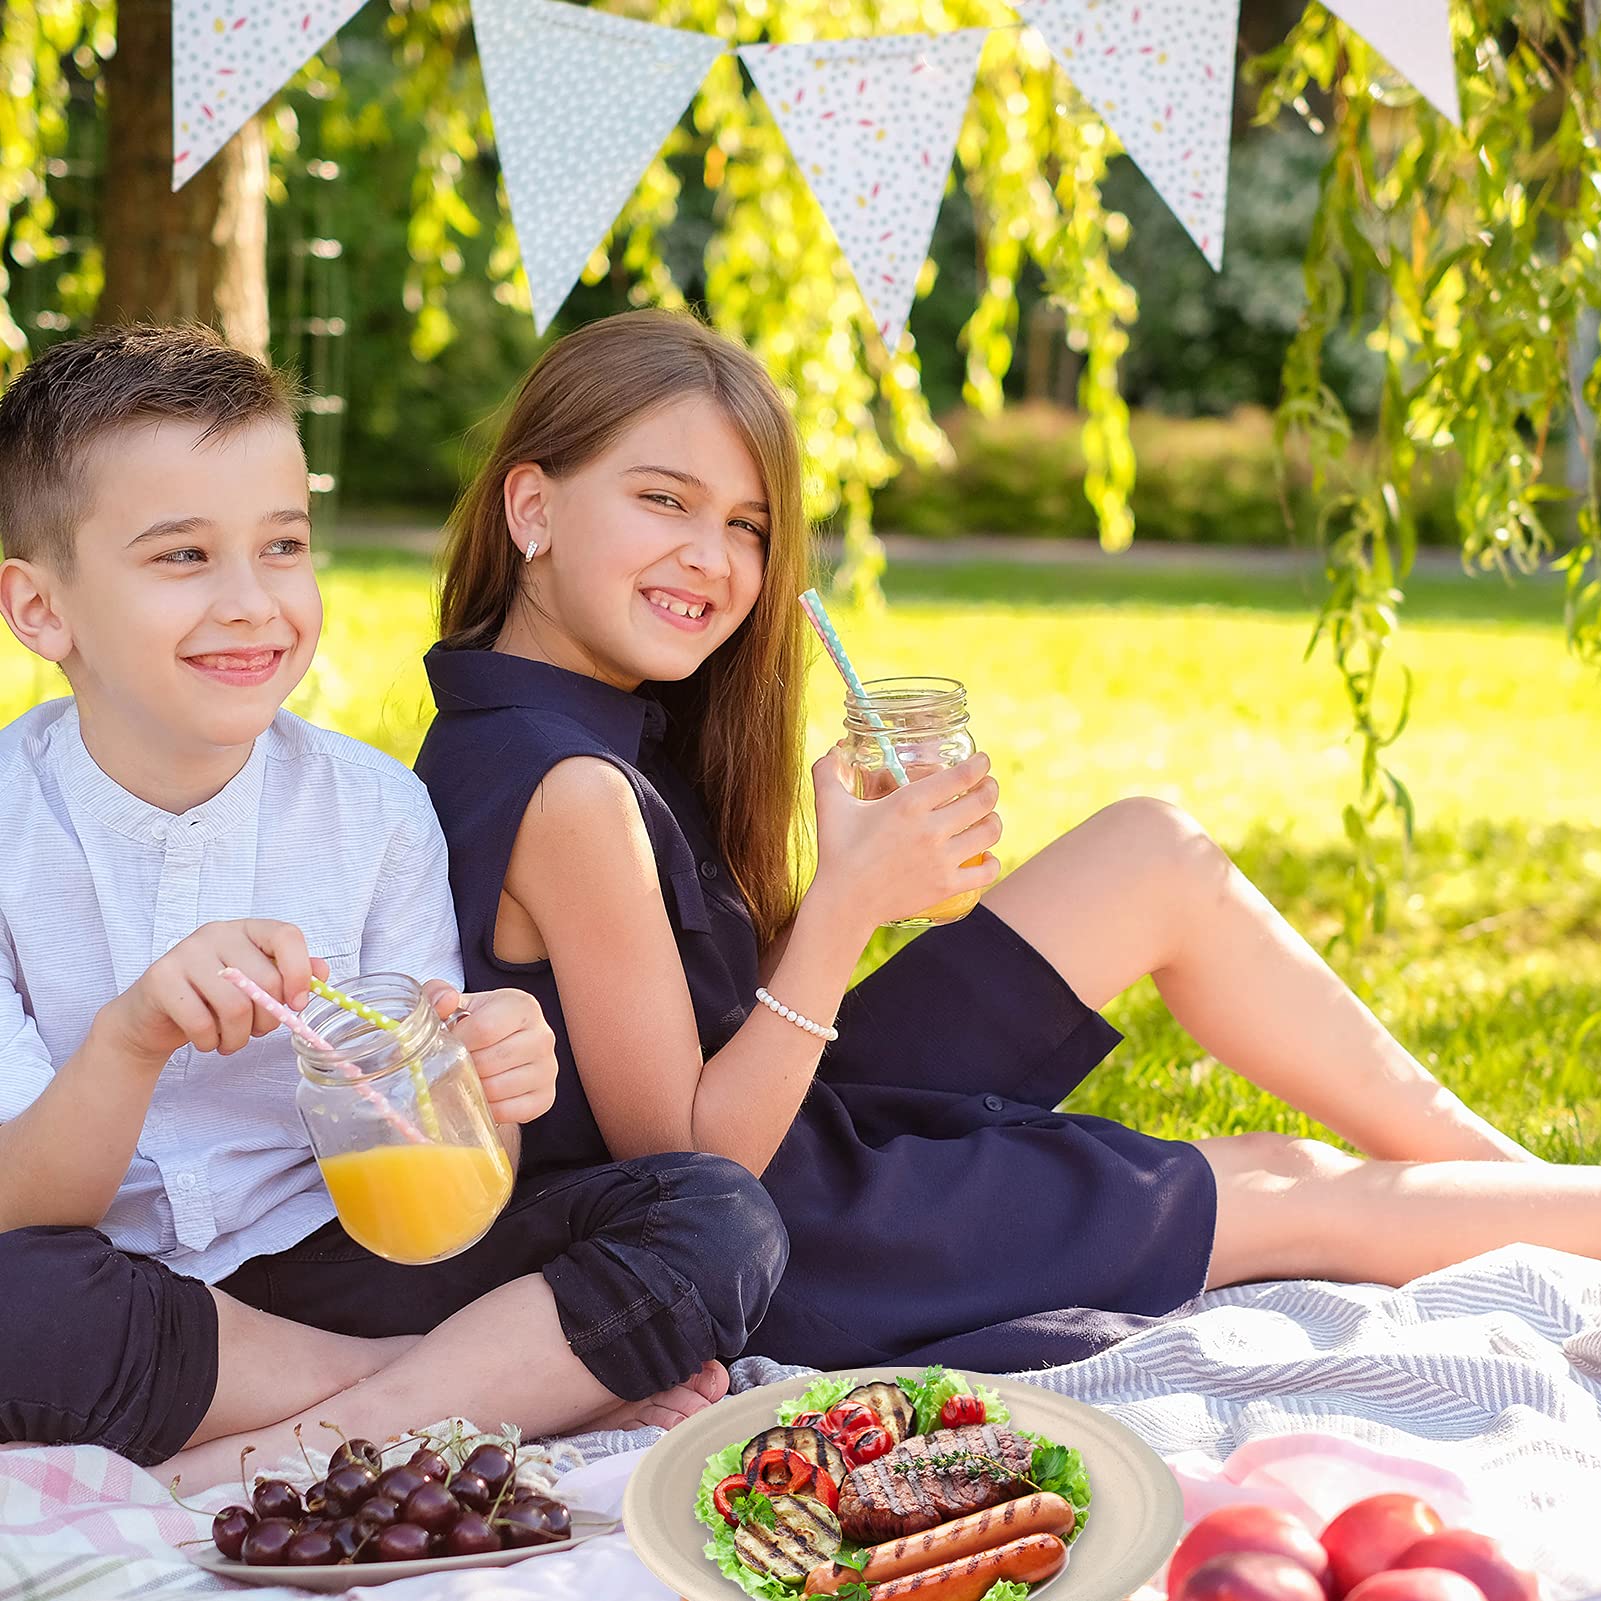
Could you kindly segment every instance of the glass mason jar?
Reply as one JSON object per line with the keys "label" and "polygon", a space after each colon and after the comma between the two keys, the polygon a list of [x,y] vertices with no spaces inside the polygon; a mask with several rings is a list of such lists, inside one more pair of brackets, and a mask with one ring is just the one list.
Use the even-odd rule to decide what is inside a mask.
{"label": "glass mason jar", "polygon": [[330,1048],[324,1050],[293,1037],[303,1081],[297,1087],[297,1106],[339,1219],[352,1238],[379,1256],[409,1265],[433,1262],[458,1254],[483,1236],[503,1208],[513,1188],[512,1165],[495,1129],[471,1056],[449,1031],[414,980],[398,973],[355,977],[344,992],[394,1022],[394,1029],[382,1028],[329,1001],[314,997],[303,1016]]}
{"label": "glass mason jar", "polygon": [[[887,740],[909,780],[955,766],[976,752],[968,726],[967,691],[961,682],[940,676],[872,679],[863,684],[863,698],[848,690],[845,703],[846,753],[854,794],[860,799],[881,799],[899,786],[885,751]],[[919,928],[954,922],[967,915],[980,900],[979,890],[960,892],[911,917],[896,920],[885,926]],[[979,865],[981,854],[963,865]]]}

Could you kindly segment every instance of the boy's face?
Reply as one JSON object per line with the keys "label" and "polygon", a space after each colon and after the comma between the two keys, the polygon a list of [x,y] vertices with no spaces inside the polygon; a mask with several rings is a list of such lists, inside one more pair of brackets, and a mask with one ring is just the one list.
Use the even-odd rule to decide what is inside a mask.
{"label": "boy's face", "polygon": [[59,632],[50,654],[63,663],[83,711],[151,750],[190,752],[247,745],[265,730],[309,666],[320,632],[323,608],[310,561],[307,471],[297,435],[286,423],[267,419],[205,442],[196,424],[167,420],[122,431],[95,444],[84,467],[92,495],[88,514],[76,531],[73,575],[48,579]]}

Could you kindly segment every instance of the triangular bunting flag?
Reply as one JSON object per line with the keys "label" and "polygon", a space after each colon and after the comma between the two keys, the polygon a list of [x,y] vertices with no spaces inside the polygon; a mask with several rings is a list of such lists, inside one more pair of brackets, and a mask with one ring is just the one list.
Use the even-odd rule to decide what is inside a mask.
{"label": "triangular bunting flag", "polygon": [[916,280],[926,255],[988,28],[969,28],[937,34],[890,35],[840,41],[744,46],[738,51],[835,233],[888,350],[896,349],[914,298]]}
{"label": "triangular bunting flag", "polygon": [[697,91],[712,61],[725,51],[717,36],[646,23],[558,0],[474,0],[472,16],[510,204],[530,288],[537,332],[543,333],[568,295],[596,244],[601,241]]}
{"label": "triangular bunting flag", "polygon": [[359,10],[364,0],[173,0],[173,190],[181,188]]}
{"label": "triangular bunting flag", "polygon": [[1217,270],[1222,263],[1238,25],[1239,0],[1009,0],[1017,14],[1038,30],[1087,102],[1116,133],[1127,152]]}
{"label": "triangular bunting flag", "polygon": [[1449,0],[1408,0],[1400,5],[1394,0],[1324,0],[1325,5],[1359,32],[1451,122],[1460,127],[1460,105],[1451,34]]}

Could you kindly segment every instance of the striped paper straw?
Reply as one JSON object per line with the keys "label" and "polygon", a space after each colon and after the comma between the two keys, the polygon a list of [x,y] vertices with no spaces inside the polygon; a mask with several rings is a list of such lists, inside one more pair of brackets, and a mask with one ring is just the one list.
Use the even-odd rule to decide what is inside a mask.
{"label": "striped paper straw", "polygon": [[847,655],[837,632],[816,590],[810,588],[799,597],[800,603],[830,658],[840,673],[848,688],[861,704],[868,719],[876,731],[888,767],[898,785],[905,786],[909,781],[882,720],[871,706],[861,681]]}
{"label": "striped paper straw", "polygon": [[[220,974],[307,1044],[331,1054],[336,1050],[296,1013],[263,989],[236,967],[224,967]],[[412,1143],[428,1144],[424,1136],[376,1091],[366,1083],[356,1083],[357,1091],[378,1109],[390,1126]],[[359,1070],[346,1061],[338,1060],[335,1065],[352,1077],[360,1078]]]}
{"label": "striped paper straw", "polygon": [[[397,1032],[400,1026],[395,1020],[378,1010],[312,976],[308,984],[313,993],[353,1014],[373,1026],[388,1032]],[[436,1141],[441,1137],[440,1128],[423,1068],[420,1062],[411,1060],[409,1067],[422,1124],[427,1133]]]}

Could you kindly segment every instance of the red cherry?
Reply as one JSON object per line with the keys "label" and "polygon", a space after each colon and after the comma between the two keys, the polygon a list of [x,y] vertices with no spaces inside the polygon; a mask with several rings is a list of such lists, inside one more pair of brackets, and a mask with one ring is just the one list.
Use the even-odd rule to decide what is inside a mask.
{"label": "red cherry", "polygon": [[242,1559],[246,1564],[256,1566],[279,1565],[284,1562],[288,1546],[298,1532],[296,1524],[284,1518],[261,1519],[245,1537],[241,1549]]}
{"label": "red cherry", "polygon": [[477,1512],[467,1511],[445,1532],[444,1543],[446,1554],[453,1556],[477,1555],[502,1550],[501,1537],[483,1516]]}
{"label": "red cherry", "polygon": [[248,1509],[235,1504],[221,1509],[213,1518],[212,1531],[213,1541],[220,1553],[229,1560],[237,1561],[241,1559],[241,1549],[245,1538],[257,1522],[255,1514]]}
{"label": "red cherry", "polygon": [[377,1535],[371,1548],[373,1560],[382,1562],[419,1560],[429,1556],[430,1538],[428,1531],[410,1523],[399,1523],[383,1530]]}

